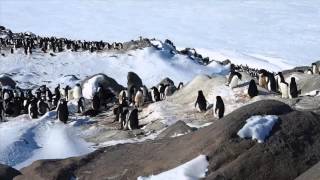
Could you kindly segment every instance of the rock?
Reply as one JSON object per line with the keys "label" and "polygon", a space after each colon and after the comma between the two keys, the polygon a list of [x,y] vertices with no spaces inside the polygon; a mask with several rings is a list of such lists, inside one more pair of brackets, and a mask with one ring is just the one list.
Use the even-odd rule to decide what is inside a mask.
{"label": "rock", "polygon": [[134,86],[138,88],[142,87],[143,84],[141,79],[136,73],[132,72],[128,72],[127,79],[127,86],[129,90],[130,88],[130,87]]}
{"label": "rock", "polygon": [[320,162],[317,163],[317,164],[313,166],[305,172],[295,179],[296,180],[316,180],[320,179]]}
{"label": "rock", "polygon": [[8,87],[13,89],[14,87],[15,89],[16,83],[13,79],[8,76],[4,75],[1,75],[0,78],[0,87]]}
{"label": "rock", "polygon": [[116,82],[113,78],[111,78],[104,74],[100,73],[101,74],[96,74],[87,78],[83,80],[81,84],[83,96],[87,99],[92,99],[93,96],[97,89],[99,83],[100,84],[104,87],[102,88],[109,88],[113,93],[118,94],[119,94],[120,91],[124,89],[124,87]]}
{"label": "rock", "polygon": [[179,121],[174,124],[166,129],[157,136],[157,139],[167,138],[174,137],[187,134],[193,131],[193,129],[186,124],[186,123],[182,121]]}
{"label": "rock", "polygon": [[[37,161],[20,171],[25,175],[17,177],[17,179],[58,179],[76,177],[80,179],[105,179],[109,178],[120,179],[134,179],[140,176],[146,176],[159,173],[176,167],[196,157],[200,154],[208,155],[209,164],[206,179],[232,179],[236,180],[249,179],[263,180],[276,179],[294,179],[311,167],[320,160],[320,126],[319,115],[311,112],[303,111],[294,111],[287,105],[278,101],[270,100],[264,100],[242,107],[219,120],[215,121],[209,126],[197,130],[186,135],[174,138],[168,138],[152,141],[146,141],[141,143],[116,145],[99,149],[94,152],[87,155],[60,160],[43,160]],[[280,119],[279,123],[273,127],[271,133],[264,143],[259,143],[250,139],[242,139],[237,136],[237,132],[242,128],[248,118],[254,115],[278,115]]]}
{"label": "rock", "polygon": [[174,82],[169,78],[168,77],[164,78],[157,86],[158,88],[160,84],[174,86]]}
{"label": "rock", "polygon": [[11,167],[6,165],[0,164],[0,179],[3,180],[11,180],[15,177],[19,175],[21,175],[21,173],[17,170]]}

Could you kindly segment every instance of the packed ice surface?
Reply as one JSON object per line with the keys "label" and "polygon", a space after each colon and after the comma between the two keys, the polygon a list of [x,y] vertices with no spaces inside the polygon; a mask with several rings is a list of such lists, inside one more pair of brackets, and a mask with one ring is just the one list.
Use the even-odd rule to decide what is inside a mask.
{"label": "packed ice surface", "polygon": [[207,160],[205,155],[199,155],[199,156],[192,160],[175,168],[161,173],[157,175],[152,175],[148,177],[138,177],[138,180],[177,180],[175,179],[184,180],[197,180],[201,178],[204,178],[209,164]]}
{"label": "packed ice surface", "polygon": [[253,116],[246,120],[246,124],[239,130],[237,134],[242,138],[252,138],[252,140],[258,140],[259,143],[263,143],[268,136],[273,127],[277,122],[278,120],[278,116],[272,115],[266,115],[262,116],[258,115],[257,116]]}
{"label": "packed ice surface", "polygon": [[27,115],[22,115],[12,119],[8,122],[0,123],[0,140],[1,144],[0,149],[0,163],[9,165],[19,169],[29,165],[34,161],[41,159],[49,159],[64,158],[86,154],[94,150],[91,146],[91,144],[84,141],[80,136],[80,130],[76,128],[76,125],[66,125],[55,119],[56,113],[54,112],[50,112],[35,120],[30,120]]}
{"label": "packed ice surface", "polygon": [[302,65],[309,64],[319,58],[320,54],[318,48],[320,44],[320,26],[318,22],[320,18],[320,1],[316,0],[303,1],[299,0],[284,1],[272,0],[265,1],[257,0],[205,0],[201,1],[187,0],[178,0],[174,1],[166,0],[157,1],[141,0],[137,1],[127,0],[118,1],[84,0],[79,1],[71,0],[31,0],[27,1],[19,0],[1,0],[0,11],[0,24],[19,32],[30,31],[42,35],[51,35],[76,39],[115,41],[127,41],[141,36],[162,39],[171,39],[179,47],[192,47],[202,49],[207,52],[217,54],[211,58],[229,58],[237,63],[243,59],[257,60],[263,63],[275,61],[274,65],[283,68],[293,65]]}

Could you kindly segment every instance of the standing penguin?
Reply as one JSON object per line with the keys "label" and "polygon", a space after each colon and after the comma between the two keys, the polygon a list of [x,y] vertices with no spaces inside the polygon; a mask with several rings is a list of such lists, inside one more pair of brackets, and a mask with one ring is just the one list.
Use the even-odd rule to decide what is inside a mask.
{"label": "standing penguin", "polygon": [[248,94],[250,97],[251,98],[252,98],[258,95],[258,91],[255,81],[252,79],[249,84],[248,93]]}
{"label": "standing penguin", "polygon": [[98,93],[95,93],[92,100],[92,109],[97,112],[99,111],[100,107],[100,99]]}
{"label": "standing penguin", "polygon": [[72,91],[73,94],[72,95],[74,99],[80,99],[82,96],[82,90],[80,84],[76,84]]}
{"label": "standing penguin", "polygon": [[274,73],[268,73],[268,91],[273,92],[277,92],[277,83],[275,78],[273,74]]}
{"label": "standing penguin", "polygon": [[124,128],[125,126],[125,129],[133,130],[135,129],[139,129],[138,111],[138,109],[136,108],[129,110],[126,116],[126,122]]}
{"label": "standing penguin", "polygon": [[42,99],[40,99],[37,104],[38,111],[39,115],[43,115],[49,111],[50,109],[49,110],[49,105]]}
{"label": "standing penguin", "polygon": [[200,112],[203,112],[207,110],[207,102],[203,94],[202,90],[200,90],[199,89],[198,94],[195,104],[196,109]]}
{"label": "standing penguin", "polygon": [[225,115],[224,114],[225,108],[224,103],[221,97],[222,96],[218,96],[217,95],[216,100],[214,111],[214,116],[220,119],[221,118]]}
{"label": "standing penguin", "polygon": [[143,93],[141,89],[139,89],[136,94],[135,97],[135,101],[134,99],[135,105],[136,107],[140,107],[143,106],[144,102],[144,100]]}
{"label": "standing penguin", "polygon": [[69,113],[68,109],[67,102],[65,99],[61,99],[61,101],[60,99],[57,107],[57,118],[61,121],[66,124],[68,120]]}
{"label": "standing penguin", "polygon": [[280,86],[281,82],[285,82],[284,76],[283,76],[282,72],[278,72],[278,74],[276,74],[275,78],[277,83],[278,91],[282,92],[281,91],[281,90]]}
{"label": "standing penguin", "polygon": [[165,90],[168,85],[166,85],[160,84],[159,89],[160,94],[160,98],[161,100],[165,99]]}
{"label": "standing penguin", "polygon": [[313,73],[314,72],[310,69],[308,69],[307,72],[307,74],[312,75]]}
{"label": "standing penguin", "polygon": [[313,74],[319,74],[319,70],[316,63],[312,63],[312,70]]}
{"label": "standing penguin", "polygon": [[146,86],[142,86],[140,89],[142,90],[144,102],[148,102],[151,98],[149,97],[149,93],[147,87]]}
{"label": "standing penguin", "polygon": [[78,104],[78,108],[77,112],[80,113],[86,112],[85,111],[85,99],[82,97],[80,97],[77,104]]}
{"label": "standing penguin", "polygon": [[125,103],[126,99],[127,99],[126,95],[126,91],[124,90],[122,90],[119,94],[118,100],[119,98],[119,104],[121,104]]}
{"label": "standing penguin", "polygon": [[36,99],[32,99],[28,107],[28,112],[30,119],[38,118],[38,111]]}
{"label": "standing penguin", "polygon": [[58,100],[59,101],[61,97],[60,90],[60,85],[58,84],[59,85],[55,88],[54,93],[55,93],[54,96],[54,103],[53,103],[56,108],[58,104]]}
{"label": "standing penguin", "polygon": [[71,90],[70,86],[67,85],[64,90],[64,94],[67,101],[71,100],[72,98],[70,94],[71,94],[70,91],[71,93],[70,89]]}
{"label": "standing penguin", "polygon": [[230,73],[230,75],[228,79],[229,82],[228,83],[229,87],[233,89],[234,88],[238,86],[238,81],[242,79],[242,76],[239,72],[233,71]]}
{"label": "standing penguin", "polygon": [[291,77],[290,88],[289,86],[290,92],[289,97],[292,98],[297,98],[298,96],[298,91],[296,82],[294,77]]}
{"label": "standing penguin", "polygon": [[151,90],[152,101],[155,102],[160,101],[160,94],[157,88],[156,87],[152,87]]}
{"label": "standing penguin", "polygon": [[289,98],[289,93],[288,95],[289,91],[288,93],[289,89],[288,91],[289,87],[288,89],[288,83],[284,82],[286,81],[281,81],[280,84],[279,88],[280,86],[281,97],[283,98],[287,98],[285,99]]}
{"label": "standing penguin", "polygon": [[184,85],[183,82],[180,82],[177,89],[179,90],[183,88]]}
{"label": "standing penguin", "polygon": [[258,77],[259,81],[259,86],[263,88],[267,88],[268,78],[269,71],[268,73],[266,70],[262,69],[260,71],[259,69],[258,75],[259,79]]}

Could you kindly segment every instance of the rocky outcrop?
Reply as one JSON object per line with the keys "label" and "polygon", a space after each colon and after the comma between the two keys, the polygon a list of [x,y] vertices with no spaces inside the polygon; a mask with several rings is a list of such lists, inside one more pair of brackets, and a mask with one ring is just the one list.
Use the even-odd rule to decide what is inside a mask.
{"label": "rocky outcrop", "polygon": [[[80,157],[70,158],[63,160],[45,160],[37,161],[28,167],[22,169],[23,176],[20,176],[16,179],[70,179],[70,177],[76,177],[80,179],[101,179],[105,178],[122,179],[133,179],[139,176],[145,176],[162,172],[175,167],[190,160],[200,154],[206,154],[209,158],[209,165],[206,179],[293,179],[311,167],[320,160],[320,128],[319,115],[314,113],[308,112],[293,111],[288,105],[277,101],[269,100],[256,102],[243,107],[233,112],[209,126],[176,138],[166,138],[158,140],[134,144],[125,144],[102,148],[90,154]],[[251,140],[246,140],[242,139],[237,136],[237,131],[244,125],[246,120],[253,115],[260,115],[262,114],[279,115],[280,121],[273,129],[270,136],[265,143],[261,144]]]}
{"label": "rocky outcrop", "polygon": [[15,177],[19,175],[21,175],[21,173],[17,170],[6,165],[0,164],[0,179],[3,180],[11,180]]}

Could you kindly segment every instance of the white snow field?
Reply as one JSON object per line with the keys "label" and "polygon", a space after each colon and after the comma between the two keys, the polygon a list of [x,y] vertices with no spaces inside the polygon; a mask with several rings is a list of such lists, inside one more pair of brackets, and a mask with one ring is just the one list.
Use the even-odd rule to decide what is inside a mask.
{"label": "white snow field", "polygon": [[[187,0],[178,0],[174,1],[168,0],[155,1],[143,0],[136,1],[132,0],[124,0],[120,1],[112,0],[108,1],[94,0],[27,0],[0,0],[0,23],[16,32],[30,31],[40,35],[56,36],[77,39],[116,41],[127,41],[141,36],[160,39],[170,39],[179,47],[191,47],[198,48],[217,60],[228,58],[235,62],[241,61],[250,65],[254,61],[258,61],[264,64],[271,63],[276,70],[287,68],[293,65],[306,65],[319,59],[320,55],[320,22],[320,1],[316,0],[303,1],[299,0],[270,0],[266,1],[256,0],[205,0],[201,1]],[[244,62],[241,60],[250,60]]]}
{"label": "white snow field", "polygon": [[66,52],[58,53],[53,57],[48,54],[34,52],[31,56],[24,55],[21,51],[14,54],[9,54],[5,57],[0,57],[0,73],[4,73],[13,74],[12,78],[18,82],[19,86],[23,88],[32,87],[36,85],[46,84],[50,87],[55,87],[59,83],[63,85],[69,84],[72,87],[78,82],[86,77],[99,73],[104,73],[110,77],[114,78],[118,83],[126,87],[127,85],[127,72],[132,71],[138,74],[145,85],[149,88],[157,84],[166,77],[171,78],[177,85],[180,81],[185,83],[189,81],[198,74],[225,74],[228,70],[230,66],[222,66],[215,62],[213,62],[208,66],[201,65],[193,61],[186,56],[182,55],[171,55],[165,50],[158,50],[151,47],[140,50],[133,50],[126,53],[116,54],[109,52],[96,53],[84,52]]}
{"label": "white snow field", "polygon": [[252,140],[256,140],[260,143],[263,143],[268,136],[273,127],[278,121],[278,116],[272,115],[267,115],[263,116],[257,115],[258,116],[253,116],[246,120],[246,124],[239,130],[237,134],[242,138],[252,138]]}
{"label": "white snow field", "polygon": [[161,173],[157,175],[152,175],[148,177],[139,177],[136,179],[141,180],[178,180],[176,179],[183,180],[196,180],[202,178],[204,178],[209,164],[207,160],[205,155],[199,155],[199,156],[191,160],[190,161],[175,168]]}
{"label": "white snow field", "polygon": [[84,141],[80,136],[81,132],[76,123],[72,125],[65,125],[56,119],[55,120],[56,112],[49,112],[40,118],[35,120],[29,119],[28,115],[22,115],[11,119],[8,122],[0,123],[0,140],[1,144],[0,149],[0,163],[9,165],[19,169],[24,167],[39,159],[49,159],[64,158],[82,155],[93,151],[92,144]]}

